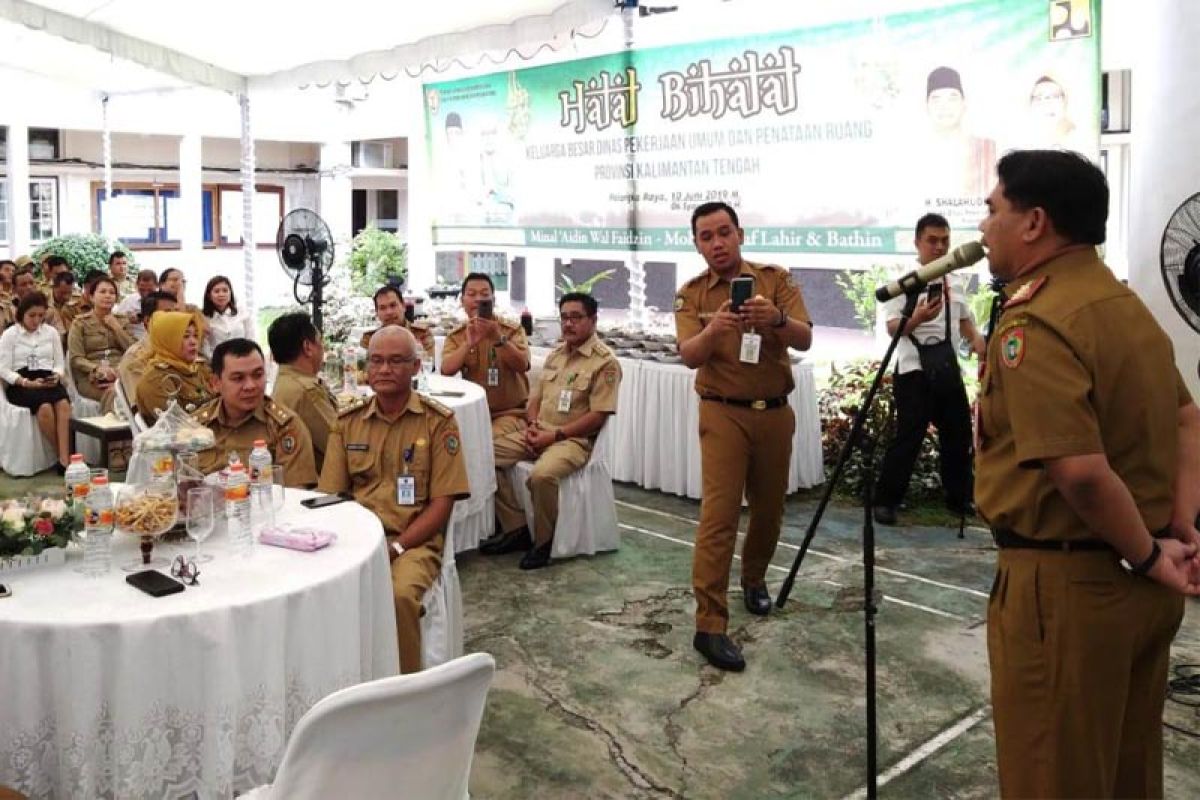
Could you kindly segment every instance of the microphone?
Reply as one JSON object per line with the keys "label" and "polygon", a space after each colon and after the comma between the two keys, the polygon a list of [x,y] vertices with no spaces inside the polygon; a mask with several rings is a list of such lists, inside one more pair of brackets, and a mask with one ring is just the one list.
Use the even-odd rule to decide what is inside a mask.
{"label": "microphone", "polygon": [[906,294],[920,290],[930,283],[953,271],[973,265],[986,256],[985,250],[979,242],[967,242],[944,255],[893,281],[879,287],[874,294],[878,302],[882,302]]}

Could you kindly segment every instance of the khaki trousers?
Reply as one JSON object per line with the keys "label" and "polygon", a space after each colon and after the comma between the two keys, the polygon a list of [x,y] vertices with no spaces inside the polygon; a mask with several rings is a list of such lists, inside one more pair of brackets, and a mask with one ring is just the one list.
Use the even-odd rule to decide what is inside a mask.
{"label": "khaki trousers", "polygon": [[697,603],[696,628],[699,632],[725,633],[728,619],[727,592],[743,496],[749,501],[750,521],[742,555],[742,583],[756,587],[765,585],[765,573],[776,548],[782,519],[795,422],[790,405],[763,411],[702,400],[699,408],[703,495],[693,563],[692,581]]}
{"label": "khaki trousers", "polygon": [[401,672],[407,674],[420,671],[422,666],[421,649],[421,618],[423,614],[423,600],[426,594],[440,574],[444,536],[440,533],[425,544],[408,550],[391,562],[391,570]]}
{"label": "khaki trousers", "polygon": [[1002,549],[989,603],[987,626],[992,698],[1001,795],[1006,798],[1154,798],[1163,796],[1162,722],[1170,644],[1183,618],[1183,597],[1148,579],[1129,575],[1111,552],[1072,552]]}
{"label": "khaki trousers", "polygon": [[493,442],[511,433],[519,432],[523,434],[526,427],[524,419],[521,415],[509,414],[492,418],[491,422]]}
{"label": "khaki trousers", "polygon": [[[534,508],[534,544],[542,544],[552,540],[558,515],[558,491],[560,481],[585,466],[590,455],[590,447],[585,445],[586,439],[576,438],[554,443],[545,449],[537,459],[528,482]],[[507,469],[527,457],[524,446],[524,429],[507,434],[494,440],[495,460],[497,475],[497,490],[495,500],[497,518],[503,533],[509,533],[525,525],[525,513],[511,484]]]}

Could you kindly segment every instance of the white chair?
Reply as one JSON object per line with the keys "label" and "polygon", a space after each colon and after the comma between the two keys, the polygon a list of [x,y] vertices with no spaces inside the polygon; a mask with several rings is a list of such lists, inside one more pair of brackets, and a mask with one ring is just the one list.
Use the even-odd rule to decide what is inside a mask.
{"label": "white chair", "polygon": [[12,477],[27,477],[42,472],[57,463],[57,453],[41,434],[33,413],[27,409],[10,404],[0,386],[0,469]]}
{"label": "white chair", "polygon": [[464,623],[462,594],[456,565],[452,526],[447,526],[443,550],[441,572],[423,598],[425,613],[421,619],[422,668],[426,669],[443,664],[464,654]]}
{"label": "white chair", "polygon": [[[618,550],[620,542],[611,474],[611,455],[616,426],[611,415],[600,430],[587,465],[560,482],[559,489],[559,512],[551,554],[554,559],[578,555],[591,555],[597,552]],[[509,478],[524,509],[529,530],[534,531],[533,504],[528,482],[534,466],[533,462],[521,461],[509,470]]]}
{"label": "white chair", "polygon": [[[71,414],[73,418],[82,419],[101,415],[102,409],[100,402],[82,396],[77,390],[69,365],[65,375],[65,382],[71,404]],[[89,436],[77,437],[77,450],[88,464],[98,464],[101,459],[101,444],[99,440]]]}
{"label": "white chair", "polygon": [[476,739],[495,667],[494,659],[486,653],[475,653],[420,673],[382,679],[343,689],[323,698],[302,717],[293,731],[273,784],[259,787],[241,797],[256,800],[299,800],[337,798],[396,800],[462,800],[468,797],[468,781]]}

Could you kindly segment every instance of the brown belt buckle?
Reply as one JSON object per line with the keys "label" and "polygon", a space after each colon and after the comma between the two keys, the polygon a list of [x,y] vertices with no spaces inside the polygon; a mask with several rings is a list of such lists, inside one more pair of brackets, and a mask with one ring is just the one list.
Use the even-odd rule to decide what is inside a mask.
{"label": "brown belt buckle", "polygon": [[751,408],[759,411],[767,409],[767,402],[764,400],[756,400],[751,403]]}

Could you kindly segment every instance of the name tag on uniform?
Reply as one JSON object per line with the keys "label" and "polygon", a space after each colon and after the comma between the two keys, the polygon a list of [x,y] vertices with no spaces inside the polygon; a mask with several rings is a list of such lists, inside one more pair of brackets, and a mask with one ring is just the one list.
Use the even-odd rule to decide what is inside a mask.
{"label": "name tag on uniform", "polygon": [[739,359],[742,363],[755,364],[759,363],[762,336],[756,333],[749,332],[742,335]]}
{"label": "name tag on uniform", "polygon": [[369,445],[365,443],[357,444],[359,443],[348,443],[344,446],[347,451],[358,452],[369,452]]}
{"label": "name tag on uniform", "polygon": [[404,506],[411,506],[416,504],[415,493],[415,477],[411,475],[403,475],[397,477],[397,504]]}
{"label": "name tag on uniform", "polygon": [[565,389],[560,391],[557,409],[558,413],[570,413],[572,402],[572,389]]}
{"label": "name tag on uniform", "polygon": [[500,373],[499,369],[495,367],[492,367],[487,370],[487,386],[492,387],[498,387],[500,383]]}

